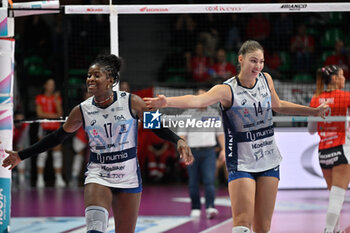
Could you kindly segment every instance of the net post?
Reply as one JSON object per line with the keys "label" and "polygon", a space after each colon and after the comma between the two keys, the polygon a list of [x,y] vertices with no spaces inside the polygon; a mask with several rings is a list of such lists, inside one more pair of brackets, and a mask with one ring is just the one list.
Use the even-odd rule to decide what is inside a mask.
{"label": "net post", "polygon": [[[119,46],[118,27],[118,14],[116,9],[112,4],[112,0],[110,2],[110,50],[111,54],[113,54],[117,56],[119,56]],[[117,83],[117,85],[112,89],[119,90],[119,83]]]}

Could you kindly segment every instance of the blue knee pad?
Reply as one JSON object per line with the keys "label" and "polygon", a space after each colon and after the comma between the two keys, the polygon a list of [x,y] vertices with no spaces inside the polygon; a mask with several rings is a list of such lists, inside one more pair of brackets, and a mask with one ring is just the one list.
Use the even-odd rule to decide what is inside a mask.
{"label": "blue knee pad", "polygon": [[104,233],[107,231],[108,223],[108,218],[109,214],[107,210],[105,208],[98,206],[88,206],[85,210],[85,214],[87,230],[88,233]]}

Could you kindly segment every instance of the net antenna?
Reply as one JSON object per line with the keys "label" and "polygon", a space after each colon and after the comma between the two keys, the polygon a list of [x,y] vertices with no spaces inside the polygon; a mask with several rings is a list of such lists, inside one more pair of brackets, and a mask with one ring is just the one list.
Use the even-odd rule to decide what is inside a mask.
{"label": "net antenna", "polygon": [[[117,56],[119,56],[119,43],[118,30],[115,29],[118,29],[118,14],[117,10],[113,5],[112,0],[110,0],[109,3],[110,21],[110,50],[111,54],[113,54]],[[117,83],[117,85],[112,89],[119,90],[119,83]]]}

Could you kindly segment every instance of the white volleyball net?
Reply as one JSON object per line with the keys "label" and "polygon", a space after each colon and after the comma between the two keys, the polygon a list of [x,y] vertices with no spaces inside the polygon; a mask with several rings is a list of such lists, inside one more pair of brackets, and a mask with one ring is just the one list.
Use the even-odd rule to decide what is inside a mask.
{"label": "white volleyball net", "polygon": [[[350,36],[347,29],[347,22],[350,17],[350,3],[338,3],[256,4],[138,5],[79,5],[61,6],[61,14],[39,16],[51,29],[51,35],[40,35],[52,45],[44,50],[40,49],[40,37],[28,30],[29,35],[34,43],[29,47],[26,40],[18,49],[26,55],[21,63],[18,56],[21,77],[34,77],[22,84],[28,96],[39,90],[41,80],[54,75],[59,81],[59,86],[65,99],[66,113],[81,100],[86,70],[93,58],[99,54],[107,52],[118,54],[123,58],[125,63],[121,75],[121,79],[128,82],[132,90],[142,94],[163,94],[170,96],[194,93],[199,86],[208,88],[236,74],[238,70],[237,55],[240,46],[246,39],[256,39],[263,45],[265,54],[265,71],[271,74],[274,80],[276,91],[282,99],[309,106],[310,101],[316,90],[316,69],[326,65],[336,63],[343,68],[345,76],[349,79],[349,56]],[[295,124],[290,122],[306,122],[309,118],[292,116],[285,117],[277,115],[275,122],[288,122],[293,125],[303,126],[306,124]],[[225,62],[231,64],[225,71],[218,63],[224,55]],[[198,52],[206,59],[196,59]],[[173,110],[168,113],[177,113],[183,110]],[[26,102],[26,106],[33,106],[33,102]],[[34,107],[30,107],[29,112],[34,112]],[[42,53],[35,57],[37,50]],[[34,79],[35,87],[31,86]],[[347,84],[345,90],[349,89]]]}

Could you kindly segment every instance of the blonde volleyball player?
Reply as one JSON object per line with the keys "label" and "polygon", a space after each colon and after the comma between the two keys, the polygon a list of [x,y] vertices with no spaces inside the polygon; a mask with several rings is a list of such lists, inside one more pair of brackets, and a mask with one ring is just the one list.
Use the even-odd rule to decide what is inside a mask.
{"label": "blonde volleyball player", "polygon": [[[345,196],[350,180],[350,153],[349,126],[349,122],[310,122],[308,126],[309,132],[313,134],[317,132],[320,136],[319,151],[319,160],[322,171],[327,184],[328,190],[330,190],[329,196],[329,200],[324,233],[340,233],[339,220],[340,213],[342,208]],[[312,99],[310,104],[311,108],[328,100],[330,110],[328,115],[333,116],[347,116],[348,109],[350,105],[350,92],[344,91],[345,79],[343,70],[339,67],[335,65],[330,65],[317,70],[317,89],[316,94]],[[324,84],[327,86],[324,91]]]}
{"label": "blonde volleyball player", "polygon": [[175,97],[167,97],[160,95],[156,98],[143,98],[150,109],[155,109],[167,107],[190,108],[200,108],[220,102],[222,108],[223,120],[225,134],[226,162],[229,173],[228,186],[231,202],[233,222],[232,233],[250,233],[252,227],[254,232],[263,233],[269,232],[274,208],[279,179],[279,165],[282,159],[275,142],[272,115],[272,109],[277,112],[288,114],[323,116],[328,106],[325,102],[316,108],[308,107],[281,100],[276,93],[272,79],[269,74],[261,72],[264,66],[264,55],[262,46],[258,42],[249,40],[242,45],[239,51],[238,61],[241,68],[239,74],[220,85],[216,85],[207,92],[198,96],[190,95]]}
{"label": "blonde volleyball player", "polygon": [[[83,125],[89,139],[90,159],[87,169],[84,192],[86,225],[88,233],[103,233],[107,231],[108,216],[110,208],[112,208],[115,222],[115,233],[134,233],[139,209],[142,187],[139,167],[137,157],[137,133],[138,119],[143,119],[143,112],[147,110],[146,104],[140,97],[121,91],[113,91],[112,87],[114,83],[119,81],[119,72],[121,64],[121,59],[114,55],[105,55],[97,58],[89,68],[86,81],[87,89],[93,96],[73,108],[67,120],[62,127],[45,137],[37,143],[24,150],[18,152],[5,150],[10,155],[3,160],[3,166],[12,169],[22,160],[31,156],[42,152],[60,143]],[[180,154],[189,165],[193,160],[190,148],[181,138],[168,129],[163,128],[153,130],[160,137],[177,144],[177,148]]]}

